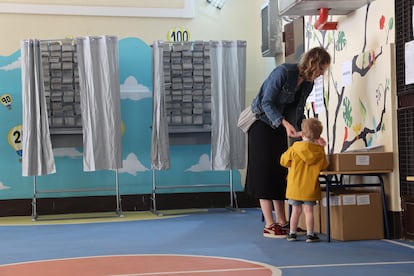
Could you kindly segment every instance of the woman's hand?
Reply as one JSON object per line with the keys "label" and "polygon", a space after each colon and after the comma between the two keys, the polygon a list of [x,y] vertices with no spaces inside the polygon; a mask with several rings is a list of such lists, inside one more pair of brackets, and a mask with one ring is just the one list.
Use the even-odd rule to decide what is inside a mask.
{"label": "woman's hand", "polygon": [[282,120],[282,125],[284,126],[286,130],[287,136],[293,138],[297,138],[301,137],[301,132],[298,132],[287,120],[283,119]]}

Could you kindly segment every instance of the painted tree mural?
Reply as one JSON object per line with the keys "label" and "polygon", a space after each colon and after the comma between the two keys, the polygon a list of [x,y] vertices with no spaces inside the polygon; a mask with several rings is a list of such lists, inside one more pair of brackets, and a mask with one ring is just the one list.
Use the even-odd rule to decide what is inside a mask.
{"label": "painted tree mural", "polygon": [[367,51],[367,32],[372,30],[372,25],[367,25],[373,20],[369,18],[370,4],[367,4],[365,14],[364,27],[361,47],[355,55],[350,58],[352,71],[352,85],[341,85],[341,62],[345,60],[338,60],[342,53],[351,42],[346,35],[346,30],[317,30],[312,26],[317,17],[309,17],[305,24],[305,44],[307,49],[317,46],[322,46],[330,52],[332,57],[331,67],[324,79],[324,103],[326,115],[314,115],[325,121],[325,133],[328,144],[328,153],[343,152],[347,150],[377,145],[383,142],[382,133],[391,127],[391,113],[390,106],[391,74],[386,67],[390,65],[390,45],[387,45],[390,31],[394,26],[394,20],[391,16],[388,20],[383,14],[378,20],[379,24],[374,31],[379,32],[386,32],[386,37],[376,49]]}

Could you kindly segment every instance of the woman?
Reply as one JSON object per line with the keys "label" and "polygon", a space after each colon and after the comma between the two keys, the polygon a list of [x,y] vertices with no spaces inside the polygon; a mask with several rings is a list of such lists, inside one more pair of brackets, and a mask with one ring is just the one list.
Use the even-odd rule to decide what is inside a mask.
{"label": "woman", "polygon": [[[317,47],[311,49],[304,54],[298,64],[281,64],[274,69],[263,83],[258,94],[252,102],[252,111],[258,115],[260,119],[251,126],[248,132],[248,160],[245,191],[258,199],[265,222],[263,234],[265,237],[278,238],[287,237],[289,226],[285,214],[285,198],[287,169],[280,165],[280,156],[288,149],[288,137],[297,139],[301,137],[300,128],[304,113],[306,100],[313,88],[314,80],[325,73],[330,65],[331,58],[328,52],[322,47]],[[275,211],[276,221],[273,215],[273,209]]]}

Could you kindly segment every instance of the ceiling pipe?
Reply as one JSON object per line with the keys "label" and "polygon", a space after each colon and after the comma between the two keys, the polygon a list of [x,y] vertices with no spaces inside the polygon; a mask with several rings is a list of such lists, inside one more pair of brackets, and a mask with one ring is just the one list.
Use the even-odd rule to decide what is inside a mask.
{"label": "ceiling pipe", "polygon": [[320,30],[336,30],[337,28],[337,23],[339,22],[327,22],[329,13],[329,9],[325,8],[321,8],[319,17],[315,23],[314,24],[315,29]]}

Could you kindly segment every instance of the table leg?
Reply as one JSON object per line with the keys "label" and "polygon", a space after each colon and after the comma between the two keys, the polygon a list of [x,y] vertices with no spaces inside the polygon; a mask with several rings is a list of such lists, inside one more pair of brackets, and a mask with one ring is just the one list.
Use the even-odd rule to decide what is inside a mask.
{"label": "table leg", "polygon": [[382,199],[383,213],[385,229],[385,236],[388,240],[390,237],[389,228],[387,212],[386,205],[386,201],[385,192],[384,183],[383,179],[381,175],[377,175],[379,179],[381,190]]}
{"label": "table leg", "polygon": [[328,242],[331,242],[331,236],[330,219],[330,188],[332,175],[327,175],[326,178],[326,220],[327,236]]}

